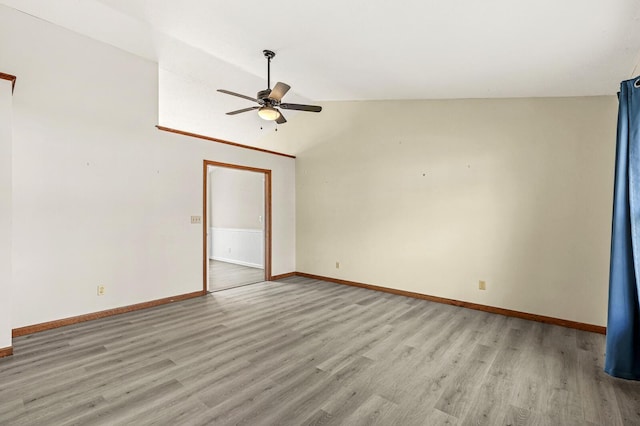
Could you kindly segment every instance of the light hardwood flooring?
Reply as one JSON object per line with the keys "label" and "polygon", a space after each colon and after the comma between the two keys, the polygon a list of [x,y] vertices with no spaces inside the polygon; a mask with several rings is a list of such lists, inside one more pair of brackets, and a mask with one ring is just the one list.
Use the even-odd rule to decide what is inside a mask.
{"label": "light hardwood flooring", "polygon": [[602,371],[604,336],[591,333],[351,287],[294,277],[275,283],[261,283],[210,294],[204,297],[43,332],[14,339],[14,356],[0,360],[0,424],[159,425],[471,425],[640,425],[640,383],[611,378]]}
{"label": "light hardwood flooring", "polygon": [[265,280],[264,269],[249,267],[221,261],[209,260],[209,291],[217,291],[260,282]]}

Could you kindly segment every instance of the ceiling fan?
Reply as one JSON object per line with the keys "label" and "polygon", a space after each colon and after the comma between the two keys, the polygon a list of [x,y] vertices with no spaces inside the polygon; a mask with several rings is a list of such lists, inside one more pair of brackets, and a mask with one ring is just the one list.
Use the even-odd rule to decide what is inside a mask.
{"label": "ceiling fan", "polygon": [[225,113],[228,115],[234,115],[254,110],[258,110],[258,115],[265,120],[274,121],[279,124],[286,123],[286,119],[278,108],[312,112],[320,112],[323,108],[319,106],[284,103],[281,102],[282,98],[289,90],[290,86],[279,81],[272,90],[270,82],[270,62],[275,56],[275,52],[268,50],[263,50],[263,54],[267,60],[267,82],[268,88],[258,92],[255,98],[222,89],[216,90],[219,92],[249,100],[257,103],[258,105]]}

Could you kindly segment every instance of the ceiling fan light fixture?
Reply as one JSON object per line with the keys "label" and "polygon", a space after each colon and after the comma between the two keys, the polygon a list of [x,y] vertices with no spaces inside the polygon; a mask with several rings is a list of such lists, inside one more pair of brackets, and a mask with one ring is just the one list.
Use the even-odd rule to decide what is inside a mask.
{"label": "ceiling fan light fixture", "polygon": [[280,112],[276,109],[270,106],[264,106],[258,109],[258,115],[263,119],[268,121],[272,121],[277,120],[280,116]]}

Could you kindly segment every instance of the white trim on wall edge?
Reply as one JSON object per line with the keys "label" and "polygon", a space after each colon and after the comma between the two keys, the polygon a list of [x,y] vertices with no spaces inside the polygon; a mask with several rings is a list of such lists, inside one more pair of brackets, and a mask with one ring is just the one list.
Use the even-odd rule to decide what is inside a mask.
{"label": "white trim on wall edge", "polygon": [[262,229],[248,228],[227,228],[215,227],[211,227],[210,230],[215,231],[227,231],[231,232],[250,233],[258,233],[262,234],[264,232]]}
{"label": "white trim on wall edge", "polygon": [[240,261],[235,259],[231,259],[219,257],[211,257],[210,259],[218,261],[240,265],[254,268],[259,269],[264,269],[263,265],[246,262]]}

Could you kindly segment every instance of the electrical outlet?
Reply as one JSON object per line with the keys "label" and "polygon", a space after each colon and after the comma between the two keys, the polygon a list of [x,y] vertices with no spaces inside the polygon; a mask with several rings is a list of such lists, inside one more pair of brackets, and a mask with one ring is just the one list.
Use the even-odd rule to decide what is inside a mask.
{"label": "electrical outlet", "polygon": [[105,294],[105,286],[103,285],[98,285],[97,288],[97,295],[100,296],[104,296]]}
{"label": "electrical outlet", "polygon": [[340,262],[338,261],[337,260],[335,265],[336,269],[339,269],[340,267]]}
{"label": "electrical outlet", "polygon": [[200,224],[202,223],[201,218],[202,220],[201,216],[191,216],[191,224]]}
{"label": "electrical outlet", "polygon": [[479,283],[479,290],[486,290],[486,282],[484,280],[480,280]]}

